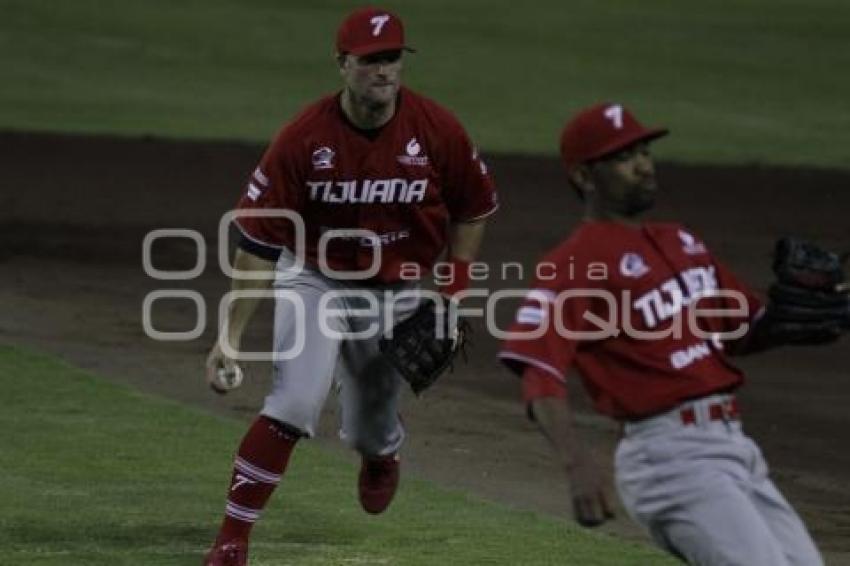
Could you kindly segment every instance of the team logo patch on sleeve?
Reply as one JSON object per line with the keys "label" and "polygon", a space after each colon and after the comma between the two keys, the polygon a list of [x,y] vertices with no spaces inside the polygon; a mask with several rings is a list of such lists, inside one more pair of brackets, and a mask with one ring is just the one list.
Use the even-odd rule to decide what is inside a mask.
{"label": "team logo patch on sleeve", "polygon": [[252,181],[248,186],[247,193],[248,198],[253,201],[257,201],[262,194],[262,190],[256,186]]}
{"label": "team logo patch on sleeve", "polygon": [[247,193],[247,197],[253,201],[257,201],[265,190],[269,185],[268,177],[264,174],[260,167],[257,167],[253,173],[251,179],[248,184]]}
{"label": "team logo patch on sleeve", "polygon": [[334,167],[333,160],[335,154],[333,150],[326,146],[322,146],[314,151],[312,154],[312,162],[314,169],[318,170],[323,169],[331,169]]}
{"label": "team logo patch on sleeve", "polygon": [[679,230],[678,235],[682,243],[684,252],[689,255],[699,255],[707,253],[705,245],[701,242],[697,240],[694,236],[683,230]]}
{"label": "team logo patch on sleeve", "polygon": [[555,302],[557,297],[553,291],[545,289],[532,289],[526,296],[527,303],[518,310],[516,318],[516,323],[538,326],[542,324],[546,318],[547,309],[550,304]]}
{"label": "team logo patch on sleeve", "polygon": [[258,166],[252,174],[252,178],[264,188],[267,188],[269,184],[269,180],[268,178],[259,166]]}
{"label": "team logo patch on sleeve", "polygon": [[624,254],[620,262],[620,271],[623,276],[634,278],[639,278],[649,272],[649,268],[641,256],[633,252],[629,252]]}

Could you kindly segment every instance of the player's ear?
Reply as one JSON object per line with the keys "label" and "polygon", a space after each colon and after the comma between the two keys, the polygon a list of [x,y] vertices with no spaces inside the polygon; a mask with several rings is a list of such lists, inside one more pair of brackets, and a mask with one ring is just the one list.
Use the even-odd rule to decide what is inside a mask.
{"label": "player's ear", "polygon": [[334,57],[339,68],[342,73],[347,65],[348,55],[345,53],[335,53]]}
{"label": "player's ear", "polygon": [[587,164],[580,164],[569,173],[569,179],[571,184],[582,194],[595,191],[595,187],[589,167]]}

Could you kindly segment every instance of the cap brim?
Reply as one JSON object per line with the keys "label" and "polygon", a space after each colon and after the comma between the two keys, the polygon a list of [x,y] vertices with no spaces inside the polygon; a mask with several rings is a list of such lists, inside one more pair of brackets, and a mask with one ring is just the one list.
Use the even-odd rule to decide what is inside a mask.
{"label": "cap brim", "polygon": [[369,45],[362,46],[348,50],[347,52],[357,56],[363,56],[386,51],[405,51],[414,53],[417,51],[409,46],[401,45],[397,43],[377,43]]}
{"label": "cap brim", "polygon": [[668,128],[652,128],[637,132],[625,138],[618,139],[593,154],[586,159],[590,160],[594,160],[603,158],[609,156],[640,142],[649,142],[665,136],[669,134]]}

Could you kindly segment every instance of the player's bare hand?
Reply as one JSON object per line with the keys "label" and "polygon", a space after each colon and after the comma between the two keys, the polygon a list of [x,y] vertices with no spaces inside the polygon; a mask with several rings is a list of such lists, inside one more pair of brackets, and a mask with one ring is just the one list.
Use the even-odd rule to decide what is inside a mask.
{"label": "player's bare hand", "polygon": [[221,349],[218,340],[207,357],[205,374],[207,383],[213,391],[221,395],[225,394],[241,385],[243,378],[243,372],[237,363],[232,359],[226,356]]}
{"label": "player's bare hand", "polygon": [[590,458],[585,457],[575,462],[569,471],[574,517],[579,524],[585,527],[596,527],[615,517],[612,502],[604,485],[601,472]]}

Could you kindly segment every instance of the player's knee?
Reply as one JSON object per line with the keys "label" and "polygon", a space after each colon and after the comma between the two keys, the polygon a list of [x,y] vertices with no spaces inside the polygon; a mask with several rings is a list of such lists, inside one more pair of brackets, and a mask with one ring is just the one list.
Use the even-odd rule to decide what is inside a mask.
{"label": "player's knee", "polygon": [[282,406],[272,406],[267,403],[261,412],[261,415],[277,423],[283,431],[295,434],[300,438],[312,438],[315,434],[315,416],[302,409]]}
{"label": "player's knee", "polygon": [[261,418],[265,420],[269,425],[273,427],[278,434],[288,437],[293,440],[297,440],[308,435],[301,429],[282,420],[265,415],[261,415]]}

